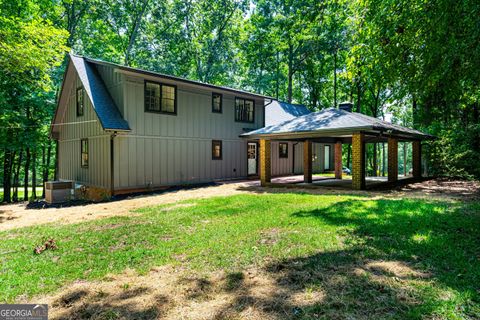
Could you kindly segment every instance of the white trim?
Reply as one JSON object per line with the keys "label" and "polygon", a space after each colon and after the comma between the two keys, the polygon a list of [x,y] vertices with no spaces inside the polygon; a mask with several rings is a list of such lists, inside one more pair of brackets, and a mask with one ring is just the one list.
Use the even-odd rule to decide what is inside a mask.
{"label": "white trim", "polygon": [[94,136],[90,136],[86,137],[78,138],[63,140],[59,140],[58,139],[59,143],[68,142],[79,141],[83,139],[96,139],[103,138],[107,137],[110,138],[110,135],[98,135]]}
{"label": "white trim", "polygon": [[239,142],[243,141],[246,143],[247,141],[243,139],[239,138],[235,139],[225,139],[220,137],[216,138],[212,137],[210,138],[188,137],[166,136],[157,136],[133,135],[130,134],[126,135],[116,136],[119,138],[136,138],[151,139],[172,140],[186,140],[205,141],[220,140],[224,141],[235,142]]}

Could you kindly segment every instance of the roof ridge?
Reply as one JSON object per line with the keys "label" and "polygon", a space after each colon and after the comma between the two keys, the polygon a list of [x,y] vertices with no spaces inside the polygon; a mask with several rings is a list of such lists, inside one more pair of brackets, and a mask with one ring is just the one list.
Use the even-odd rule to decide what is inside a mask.
{"label": "roof ridge", "polygon": [[219,89],[217,90],[222,90],[235,92],[241,94],[249,95],[271,100],[278,100],[272,97],[257,93],[225,86],[217,85],[205,82],[190,79],[178,76],[166,74],[165,73],[138,68],[127,66],[117,63],[106,61],[99,59],[76,55],[70,52],[70,55],[80,58],[84,59],[84,61],[96,64],[104,64],[112,66],[126,70],[132,72],[140,73],[163,78],[168,79],[174,81],[178,81],[200,86],[204,86]]}

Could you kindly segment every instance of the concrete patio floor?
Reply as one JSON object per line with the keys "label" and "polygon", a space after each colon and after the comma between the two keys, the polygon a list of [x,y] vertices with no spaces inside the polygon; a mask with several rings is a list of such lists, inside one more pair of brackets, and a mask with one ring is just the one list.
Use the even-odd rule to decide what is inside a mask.
{"label": "concrete patio floor", "polygon": [[[344,176],[343,179],[336,179],[330,176],[313,175],[312,179],[312,183],[304,183],[304,175],[294,175],[292,176],[275,177],[271,179],[271,183],[275,185],[292,185],[305,186],[332,187],[337,188],[352,189],[352,185],[351,176]],[[388,177],[366,177],[366,187],[369,188],[373,187],[378,186],[384,183],[388,183]],[[398,181],[413,178],[410,176],[398,175]]]}

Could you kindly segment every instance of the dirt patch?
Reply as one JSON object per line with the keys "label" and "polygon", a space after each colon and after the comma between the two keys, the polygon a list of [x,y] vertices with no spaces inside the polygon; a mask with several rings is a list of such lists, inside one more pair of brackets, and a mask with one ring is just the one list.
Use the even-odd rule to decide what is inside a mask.
{"label": "dirt patch", "polygon": [[397,190],[407,195],[418,193],[428,196],[435,196],[443,198],[451,198],[459,200],[480,200],[480,182],[476,181],[441,179],[433,179],[415,183],[409,184]]}
{"label": "dirt patch", "polygon": [[139,275],[132,269],[118,275],[109,275],[102,281],[89,282],[83,281],[74,282],[52,295],[17,301],[21,302],[48,303],[51,307],[49,311],[51,319],[239,319],[294,319],[306,314],[314,318],[342,318],[351,312],[351,318],[360,319],[380,318],[387,312],[393,312],[394,308],[403,306],[405,310],[420,303],[409,283],[421,281],[430,281],[430,275],[418,271],[401,261],[357,261],[345,255],[345,261],[337,261],[330,263],[328,257],[321,255],[270,263],[263,268],[251,268],[240,271],[221,271],[205,273],[199,273],[181,267],[167,266],[154,268],[146,275]]}
{"label": "dirt patch", "polygon": [[24,204],[2,205],[0,212],[0,231],[29,226],[50,223],[69,224],[115,216],[136,215],[135,209],[164,204],[175,204],[165,209],[167,211],[182,207],[187,207],[195,204],[177,204],[176,203],[184,200],[208,198],[218,196],[227,196],[239,194],[297,193],[322,194],[330,195],[340,194],[367,196],[372,199],[376,198],[391,197],[434,198],[445,200],[480,200],[480,183],[473,181],[449,180],[435,179],[406,185],[395,190],[379,191],[357,191],[324,187],[312,189],[294,188],[260,188],[258,181],[252,181],[232,182],[211,186],[166,192],[161,194],[145,195],[127,198],[123,200],[103,203],[87,204],[80,206],[61,208],[49,208],[38,210],[27,210]]}
{"label": "dirt patch", "polygon": [[[154,269],[147,276],[140,276],[132,270],[127,270],[123,274],[108,276],[106,281],[92,282],[76,282],[61,290],[57,294],[50,296],[37,297],[31,300],[37,303],[46,303],[51,306],[49,313],[51,319],[154,319],[267,319],[271,318],[266,311],[256,307],[254,302],[275,293],[275,280],[264,273],[254,272],[229,274],[222,271],[203,275],[197,275],[187,271],[168,266]],[[266,309],[276,308],[274,303]],[[232,304],[237,307],[231,309]]]}
{"label": "dirt patch", "polygon": [[[255,182],[232,182],[211,186],[171,191],[160,194],[144,195],[132,197],[128,197],[122,200],[109,202],[85,204],[78,206],[52,208],[48,208],[37,210],[28,210],[25,203],[7,205],[1,206],[0,217],[0,231],[29,226],[50,223],[70,224],[115,216],[136,215],[135,210],[140,208],[158,205],[175,203],[185,200],[207,198],[217,196],[226,196],[250,192],[241,189],[240,187],[257,183]],[[182,207],[191,206],[195,204],[177,204],[165,209],[167,211]]]}
{"label": "dirt patch", "polygon": [[281,238],[282,234],[282,230],[278,228],[274,228],[266,230],[265,230],[260,233],[260,237],[261,237],[258,243],[262,245],[275,245]]}
{"label": "dirt patch", "polygon": [[358,274],[364,274],[367,272],[379,278],[392,277],[405,280],[410,279],[426,279],[432,276],[429,273],[421,272],[414,269],[405,263],[398,261],[371,261],[373,262],[366,263],[364,267],[354,270]]}

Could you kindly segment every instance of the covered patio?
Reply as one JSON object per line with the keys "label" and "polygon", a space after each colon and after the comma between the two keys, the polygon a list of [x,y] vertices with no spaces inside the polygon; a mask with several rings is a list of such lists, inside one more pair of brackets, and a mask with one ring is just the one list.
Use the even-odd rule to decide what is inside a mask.
{"label": "covered patio", "polygon": [[[399,180],[398,163],[398,142],[407,142],[412,143],[412,179],[418,179],[422,177],[421,163],[422,157],[422,141],[434,138],[420,131],[396,125],[359,113],[351,112],[352,104],[344,102],[338,109],[332,108],[309,114],[290,120],[243,134],[242,137],[259,140],[260,181],[262,186],[271,186],[279,183],[315,186],[349,187],[358,190],[362,190],[374,184],[382,183],[394,183]],[[281,182],[272,182],[271,169],[271,141],[294,141],[303,143],[303,182],[297,179],[285,179]],[[386,178],[376,177],[366,178],[365,169],[366,143],[388,143],[388,174]],[[313,176],[312,163],[312,146],[313,142],[334,144],[334,178],[324,179]],[[352,167],[351,180],[343,180],[342,148],[346,144],[351,144]]]}

